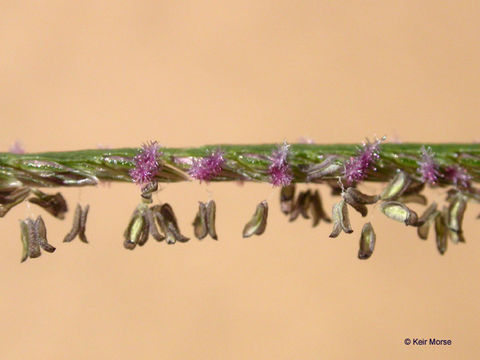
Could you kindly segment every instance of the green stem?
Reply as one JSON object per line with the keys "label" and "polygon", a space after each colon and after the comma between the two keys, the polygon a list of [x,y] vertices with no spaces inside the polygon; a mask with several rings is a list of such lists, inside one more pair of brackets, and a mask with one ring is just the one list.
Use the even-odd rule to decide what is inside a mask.
{"label": "green stem", "polygon": [[[52,152],[29,154],[0,153],[0,189],[23,185],[41,187],[97,185],[99,181],[109,181],[132,182],[128,171],[134,167],[133,158],[139,150],[134,148],[102,149],[65,152]],[[191,165],[191,159],[208,155],[211,151],[219,148],[224,151],[227,162],[221,174],[211,181],[231,181],[239,180],[246,181],[269,182],[268,168],[270,163],[268,157],[279,146],[275,144],[264,144],[260,145],[213,145],[194,148],[162,148],[163,167],[158,176],[158,182],[172,182],[189,180],[187,172]],[[480,144],[427,144],[405,143],[401,144],[385,143],[380,146],[380,160],[375,164],[377,171],[369,171],[366,181],[387,181],[399,168],[414,176],[418,176],[417,170],[421,155],[422,145],[431,148],[440,167],[458,165],[466,169],[474,182],[480,182]],[[322,163],[325,159],[334,156],[338,165],[358,153],[359,145],[353,144],[335,144],[327,145],[305,144],[291,144],[289,160],[294,176],[294,182],[306,182],[307,167]],[[321,180],[334,179],[341,175],[338,171],[325,175]]]}

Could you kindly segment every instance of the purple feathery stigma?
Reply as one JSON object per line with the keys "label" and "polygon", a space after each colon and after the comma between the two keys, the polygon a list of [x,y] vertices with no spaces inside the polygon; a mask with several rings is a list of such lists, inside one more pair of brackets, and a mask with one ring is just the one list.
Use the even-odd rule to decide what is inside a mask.
{"label": "purple feathery stigma", "polygon": [[134,158],[135,167],[131,169],[129,173],[134,182],[138,184],[143,185],[149,183],[153,181],[160,170],[161,166],[158,159],[162,154],[159,148],[160,148],[156,141],[152,141],[142,145],[140,151]]}
{"label": "purple feathery stigma", "polygon": [[17,140],[9,147],[9,152],[15,154],[24,154],[25,152],[25,150],[21,142]]}
{"label": "purple feathery stigma", "polygon": [[470,187],[472,176],[469,175],[466,169],[457,165],[452,165],[454,166],[449,166],[445,168],[445,178],[451,182],[456,186],[460,186],[461,187],[466,188]]}
{"label": "purple feathery stigma", "polygon": [[372,166],[379,158],[379,145],[383,139],[377,139],[375,142],[371,143],[368,141],[363,143],[362,147],[359,152],[357,156],[351,158],[345,162],[345,169],[344,178],[347,184],[347,185],[351,185],[364,179],[367,175],[367,171],[371,168],[373,170],[377,170]]}
{"label": "purple feathery stigma", "polygon": [[217,176],[222,172],[222,168],[225,162],[224,152],[218,149],[211,153],[211,154],[199,159],[194,159],[191,167],[189,171],[189,175],[193,178],[199,180],[200,182],[204,181],[207,182],[211,180]]}
{"label": "purple feathery stigma", "polygon": [[438,180],[440,174],[438,170],[438,165],[434,159],[433,151],[429,148],[422,147],[421,152],[422,159],[419,164],[419,167],[417,171],[422,175],[422,181],[431,184],[435,184]]}
{"label": "purple feathery stigma", "polygon": [[293,177],[290,166],[288,163],[289,146],[286,142],[276,150],[273,151],[270,157],[271,163],[269,167],[269,171],[271,182],[274,186],[286,186],[291,184]]}

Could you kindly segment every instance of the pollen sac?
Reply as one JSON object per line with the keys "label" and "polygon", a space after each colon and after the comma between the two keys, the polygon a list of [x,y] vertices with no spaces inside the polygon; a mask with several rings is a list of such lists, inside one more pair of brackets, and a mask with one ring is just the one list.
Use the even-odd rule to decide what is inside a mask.
{"label": "pollen sac", "polygon": [[143,202],[148,204],[152,203],[152,194],[158,190],[158,182],[155,180],[150,181],[152,182],[147,183],[141,187],[141,195]]}
{"label": "pollen sac", "polygon": [[199,205],[199,209],[193,222],[194,232],[195,235],[199,240],[204,238],[208,235],[207,220],[207,214],[206,205],[200,201]]}
{"label": "pollen sac", "polygon": [[281,211],[286,215],[290,214],[293,210],[294,206],[295,190],[295,186],[296,185],[292,184],[291,185],[285,186],[281,188],[280,197],[280,203]]}
{"label": "pollen sac", "polygon": [[289,221],[291,222],[295,220],[301,214],[303,218],[308,219],[311,217],[308,214],[308,210],[310,206],[311,200],[311,190],[306,190],[308,191],[301,191],[298,196],[297,199],[296,203],[294,205],[292,212],[291,212]]}
{"label": "pollen sac", "polygon": [[363,226],[361,234],[360,243],[358,254],[358,259],[368,259],[373,253],[375,245],[376,237],[375,233],[372,226],[370,221]]}
{"label": "pollen sac", "polygon": [[65,219],[65,214],[68,210],[67,204],[64,198],[61,193],[57,193],[53,195],[46,194],[37,189],[32,189],[32,192],[35,196],[27,200],[43,208],[52,215],[57,218],[61,219]]}
{"label": "pollen sac", "polygon": [[8,213],[10,209],[24,201],[30,193],[30,188],[26,187],[20,187],[18,188],[10,189],[6,191],[0,191],[0,217],[4,217]]}
{"label": "pollen sac", "polygon": [[178,241],[179,242],[186,242],[190,239],[182,235],[179,229],[176,217],[171,206],[166,202],[165,204],[161,205],[159,209],[154,211],[154,216],[155,216],[160,227],[165,235],[166,243],[169,244],[173,244]]}
{"label": "pollen sac", "polygon": [[258,204],[255,212],[253,216],[249,222],[245,226],[243,230],[243,237],[245,238],[249,237],[253,235],[261,235],[265,231],[267,223],[268,213],[268,204],[266,201],[262,201],[262,202]]}
{"label": "pollen sac", "polygon": [[417,225],[418,216],[415,211],[411,210],[404,204],[397,201],[388,201],[381,204],[381,211],[388,217],[392,219],[412,226]]}
{"label": "pollen sac", "polygon": [[156,209],[160,210],[160,206],[158,205],[153,206],[153,207],[145,209],[144,215],[144,219],[147,221],[150,235],[157,241],[161,241],[165,239],[165,236],[164,236],[159,232],[155,221],[155,217],[154,213],[155,209]]}
{"label": "pollen sac", "polygon": [[215,201],[211,200],[207,203],[207,227],[209,235],[215,240],[218,240],[218,236],[217,236],[215,223],[216,217],[216,206]]}
{"label": "pollen sac", "polygon": [[437,248],[439,252],[443,255],[446,251],[447,250],[448,230],[445,217],[446,213],[445,208],[444,210],[441,214],[440,211],[435,218],[435,224],[436,242]]}
{"label": "pollen sac", "polygon": [[466,197],[459,192],[450,202],[448,209],[447,223],[450,230],[458,233],[462,232],[462,227],[463,219],[467,204]]}
{"label": "pollen sac", "polygon": [[343,197],[346,202],[356,210],[364,217],[366,216],[368,212],[367,208],[364,204],[372,204],[378,201],[379,197],[375,195],[371,196],[365,194],[354,188],[350,187],[343,193]]}
{"label": "pollen sac", "polygon": [[123,244],[126,249],[133,250],[136,246],[138,244],[142,242],[144,243],[144,240],[147,235],[148,238],[149,226],[145,217],[142,212],[142,211],[137,208],[134,212],[128,225],[124,233],[125,240]]}
{"label": "pollen sac", "polygon": [[353,231],[350,224],[347,205],[343,198],[341,201],[333,205],[332,214],[334,225],[333,229],[329,237],[334,238],[338,236],[342,230],[346,233],[352,233]]}
{"label": "pollen sac", "polygon": [[427,239],[429,231],[429,229],[438,212],[437,209],[437,205],[435,202],[431,204],[419,218],[417,223],[418,225],[417,229],[417,233],[420,238],[420,239],[425,240]]}
{"label": "pollen sac", "polygon": [[70,242],[78,235],[79,239],[84,243],[88,243],[85,233],[87,216],[88,216],[89,206],[88,204],[84,209],[78,204],[77,204],[74,215],[72,228],[70,231],[65,237],[63,241],[66,242]]}
{"label": "pollen sac", "polygon": [[422,205],[426,205],[427,203],[427,199],[424,195],[417,193],[413,193],[409,194],[403,195],[397,199],[401,202],[404,203],[416,203]]}
{"label": "pollen sac", "polygon": [[39,215],[36,220],[29,218],[25,220],[20,222],[21,230],[22,252],[21,262],[23,262],[28,258],[36,258],[41,256],[41,248],[46,251],[52,253],[57,249],[48,243],[47,238],[46,228],[42,218]]}
{"label": "pollen sac", "polygon": [[407,188],[410,185],[411,181],[407,174],[402,171],[398,171],[393,179],[389,183],[385,189],[384,189],[380,195],[380,200],[393,200],[398,198]]}
{"label": "pollen sac", "polygon": [[314,227],[318,225],[321,220],[325,220],[324,221],[330,224],[331,220],[326,213],[323,208],[322,202],[319,191],[315,189],[315,191],[311,197],[311,201],[310,208],[312,216],[313,221],[312,226]]}

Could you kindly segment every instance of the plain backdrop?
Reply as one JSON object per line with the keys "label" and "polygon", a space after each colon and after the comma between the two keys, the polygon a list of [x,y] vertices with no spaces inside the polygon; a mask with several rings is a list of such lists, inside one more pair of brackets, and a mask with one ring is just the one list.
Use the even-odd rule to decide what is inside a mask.
{"label": "plain backdrop", "polygon": [[[0,147],[3,152],[17,139],[31,152],[108,147],[135,147],[148,140],[156,140],[164,146],[194,146],[219,143],[279,143],[307,137],[319,143],[360,142],[366,137],[386,135],[390,141],[441,142],[479,142],[480,45],[480,3],[476,1],[246,1],[1,1],[0,6]],[[352,212],[353,234],[329,240],[330,225],[312,228],[309,221],[288,222],[278,209],[278,192],[267,184],[222,184],[200,185],[196,182],[163,186],[155,200],[173,204],[183,232],[192,238],[192,222],[199,200],[216,199],[219,242],[208,239],[170,246],[152,241],[130,253],[122,247],[122,233],[139,199],[139,188],[128,184],[62,190],[72,210],[78,202],[92,206],[86,232],[91,244],[61,242],[71,225],[72,212],[61,222],[35,206],[20,205],[0,220],[2,250],[0,256],[0,357],[4,359],[297,359],[472,358],[480,351],[479,261],[480,255],[478,205],[469,205],[464,224],[467,243],[450,247],[444,256],[438,255],[432,235],[427,241],[418,240],[415,230],[385,219],[375,207],[368,216],[378,234],[375,255],[368,261],[357,260],[358,236],[364,220]],[[58,250],[20,265],[19,219],[40,214],[46,220],[49,240]],[[241,229],[263,198],[271,202],[267,230],[262,237],[241,238]],[[454,345],[444,347],[403,345],[406,337],[451,339]],[[328,210],[334,202],[326,187],[319,186]],[[443,192],[429,192],[430,199],[443,202]],[[378,189],[367,184],[366,191]]]}

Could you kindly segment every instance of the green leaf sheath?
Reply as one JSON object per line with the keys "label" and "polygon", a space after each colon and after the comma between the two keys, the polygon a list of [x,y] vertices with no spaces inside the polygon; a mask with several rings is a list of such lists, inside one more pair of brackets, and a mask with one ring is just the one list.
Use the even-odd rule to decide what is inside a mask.
{"label": "green leaf sheath", "polygon": [[[133,157],[139,152],[138,148],[124,148],[122,149],[104,149],[24,154],[0,153],[0,189],[24,185],[39,187],[77,186],[96,185],[100,181],[109,181],[132,182],[128,171],[134,167]],[[190,180],[187,174],[193,159],[202,157],[219,148],[223,151],[226,161],[222,173],[210,181],[246,181],[269,182],[269,157],[279,144],[262,144],[260,145],[212,145],[194,148],[160,148],[163,153],[161,158],[163,166],[157,177],[158,182],[173,182]],[[441,169],[451,165],[458,165],[466,169],[474,182],[480,182],[480,144],[467,143],[463,144],[447,143],[443,144],[391,143],[382,143],[380,147],[380,158],[375,165],[376,170],[369,171],[365,181],[386,181],[392,178],[398,168],[418,178],[417,170],[421,157],[421,146],[431,147],[435,158]],[[336,156],[335,161],[341,163],[358,154],[361,145],[353,144],[333,144],[327,145],[305,144],[291,144],[288,160],[294,176],[293,182],[300,183],[306,181],[306,174],[309,166],[322,163],[329,156]],[[340,175],[337,173],[328,175],[321,179],[335,179]]]}

